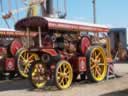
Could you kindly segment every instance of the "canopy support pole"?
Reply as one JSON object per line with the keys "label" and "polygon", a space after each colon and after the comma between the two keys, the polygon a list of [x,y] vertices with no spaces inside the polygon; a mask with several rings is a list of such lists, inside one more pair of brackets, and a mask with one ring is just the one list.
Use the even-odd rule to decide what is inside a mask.
{"label": "canopy support pole", "polygon": [[27,44],[28,42],[27,47],[28,49],[30,46],[30,32],[28,31],[30,31],[28,27],[26,29],[27,33],[27,37],[28,41]]}
{"label": "canopy support pole", "polygon": [[41,48],[42,47],[42,43],[41,32],[41,27],[39,25],[38,29],[39,35],[39,47]]}

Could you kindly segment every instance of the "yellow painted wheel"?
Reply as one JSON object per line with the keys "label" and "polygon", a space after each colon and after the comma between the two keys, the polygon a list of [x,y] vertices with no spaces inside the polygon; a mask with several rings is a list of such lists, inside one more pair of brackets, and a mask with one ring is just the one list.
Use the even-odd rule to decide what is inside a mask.
{"label": "yellow painted wheel", "polygon": [[88,77],[91,81],[98,82],[104,80],[106,76],[107,72],[107,66],[106,55],[102,47],[98,46],[93,46],[95,47],[91,47],[87,52],[87,73]]}
{"label": "yellow painted wheel", "polygon": [[17,66],[18,70],[22,77],[23,77],[27,78],[28,76],[30,66],[33,61],[38,60],[39,60],[39,56],[35,53],[29,53],[26,49],[22,49],[19,53],[18,51],[17,60]]}
{"label": "yellow painted wheel", "polygon": [[32,84],[35,88],[40,88],[44,87],[47,82],[46,69],[46,67],[44,63],[40,61],[37,61],[33,63],[30,68],[29,77]]}
{"label": "yellow painted wheel", "polygon": [[69,87],[70,87],[70,86],[72,82],[73,77],[73,73],[72,69],[71,64],[66,61],[61,61],[57,63],[55,73],[55,78],[56,86],[60,89],[65,89]]}

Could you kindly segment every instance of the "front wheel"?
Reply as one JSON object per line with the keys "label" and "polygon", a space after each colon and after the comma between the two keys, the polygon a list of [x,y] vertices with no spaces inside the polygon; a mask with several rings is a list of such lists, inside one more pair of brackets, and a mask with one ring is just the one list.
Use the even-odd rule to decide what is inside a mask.
{"label": "front wheel", "polygon": [[32,85],[36,88],[43,88],[47,82],[46,70],[46,66],[43,62],[39,61],[35,61],[30,67],[29,78]]}
{"label": "front wheel", "polygon": [[73,73],[72,69],[71,64],[66,61],[61,61],[57,63],[55,71],[55,81],[57,88],[62,89],[60,90],[65,89],[69,87],[70,87],[70,86],[72,82],[73,77]]}

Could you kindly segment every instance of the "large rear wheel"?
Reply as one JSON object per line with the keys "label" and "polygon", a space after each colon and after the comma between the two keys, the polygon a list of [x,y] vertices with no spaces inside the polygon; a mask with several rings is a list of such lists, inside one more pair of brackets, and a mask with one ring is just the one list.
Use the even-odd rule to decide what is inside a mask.
{"label": "large rear wheel", "polygon": [[33,61],[39,60],[39,56],[35,53],[29,53],[27,49],[22,49],[22,51],[21,49],[19,53],[18,51],[17,58],[17,67],[19,72],[21,76],[27,78],[28,76],[30,66]]}
{"label": "large rear wheel", "polygon": [[90,48],[87,52],[87,71],[88,79],[92,81],[97,82],[104,80],[106,76],[107,72],[107,66],[106,55],[102,47],[98,46],[93,46],[95,47],[90,47]]}
{"label": "large rear wheel", "polygon": [[46,70],[46,66],[43,62],[39,61],[37,61],[33,63],[30,68],[29,77],[30,81],[35,88],[43,88],[47,82]]}
{"label": "large rear wheel", "polygon": [[65,89],[69,87],[70,87],[70,86],[72,82],[73,77],[73,73],[72,69],[71,64],[66,61],[61,61],[57,63],[55,71],[55,80],[57,88],[61,89]]}

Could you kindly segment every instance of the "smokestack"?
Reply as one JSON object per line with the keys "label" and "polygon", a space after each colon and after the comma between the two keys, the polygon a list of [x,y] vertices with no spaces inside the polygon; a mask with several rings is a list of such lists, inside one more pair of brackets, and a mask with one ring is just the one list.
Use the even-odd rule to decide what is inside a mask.
{"label": "smokestack", "polygon": [[47,10],[47,15],[50,16],[54,14],[53,9],[53,0],[47,0],[46,4]]}

